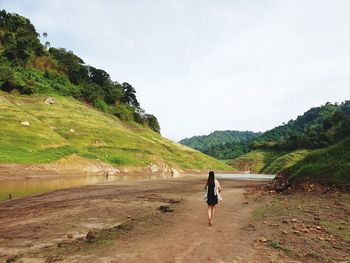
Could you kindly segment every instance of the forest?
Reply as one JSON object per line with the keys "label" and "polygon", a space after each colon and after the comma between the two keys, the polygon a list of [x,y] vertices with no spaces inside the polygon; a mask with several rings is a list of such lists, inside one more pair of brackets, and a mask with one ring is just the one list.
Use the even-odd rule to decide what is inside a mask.
{"label": "forest", "polygon": [[249,131],[241,131],[227,130],[225,131],[215,131],[207,135],[195,136],[181,140],[180,143],[200,151],[213,157],[223,160],[232,159],[245,153],[249,152],[250,148],[250,141],[257,137],[261,134]]}
{"label": "forest", "polygon": [[345,101],[340,104],[335,103],[333,104],[329,102],[322,106],[312,108],[294,120],[292,120],[266,132],[251,142],[251,148],[256,149],[293,150],[300,149],[314,149],[323,148],[336,143],[344,139],[350,135],[350,101]]}

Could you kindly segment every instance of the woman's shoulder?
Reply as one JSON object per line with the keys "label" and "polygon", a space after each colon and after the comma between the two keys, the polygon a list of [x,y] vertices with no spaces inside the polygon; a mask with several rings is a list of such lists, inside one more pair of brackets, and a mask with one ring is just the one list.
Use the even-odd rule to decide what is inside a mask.
{"label": "woman's shoulder", "polygon": [[216,178],[215,180],[215,183],[218,184],[219,184],[219,182]]}

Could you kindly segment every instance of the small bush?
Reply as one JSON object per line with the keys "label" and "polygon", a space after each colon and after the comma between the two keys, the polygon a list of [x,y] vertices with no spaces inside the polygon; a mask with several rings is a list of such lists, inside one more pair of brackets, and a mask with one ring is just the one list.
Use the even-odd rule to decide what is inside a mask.
{"label": "small bush", "polygon": [[96,99],[93,103],[93,106],[99,110],[103,112],[108,112],[109,110],[109,108],[105,101],[99,98],[100,99]]}
{"label": "small bush", "polygon": [[134,119],[134,112],[135,112],[134,108],[128,105],[124,104],[118,104],[115,108],[113,114],[119,118],[120,120],[125,121],[133,121]]}

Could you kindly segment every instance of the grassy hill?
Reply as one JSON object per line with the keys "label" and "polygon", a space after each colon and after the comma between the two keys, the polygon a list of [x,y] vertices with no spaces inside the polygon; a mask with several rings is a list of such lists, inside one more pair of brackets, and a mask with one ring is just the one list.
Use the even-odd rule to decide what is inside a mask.
{"label": "grassy hill", "polygon": [[[111,79],[109,74],[105,71],[86,64],[83,60],[72,52],[62,48],[51,47],[48,34],[44,32],[41,36],[27,18],[1,10],[0,15],[0,143],[0,164],[42,164],[51,163],[69,156],[76,156],[90,160],[96,160],[118,167],[147,167],[154,164],[185,170],[189,169],[204,170],[210,169],[221,170],[233,170],[229,166],[201,153],[166,139],[160,135],[160,127],[156,117],[145,112],[137,100],[135,87],[126,82],[120,83]],[[45,104],[48,95],[55,99],[54,104]]]}
{"label": "grassy hill", "polygon": [[[201,170],[206,169],[227,170],[232,169],[221,162],[189,148],[173,142],[162,137],[158,133],[132,121],[124,122],[111,114],[104,113],[73,98],[54,95],[55,103],[50,106],[44,103],[48,95],[33,95],[29,96],[13,95],[0,91],[0,109],[1,113],[0,120],[0,163],[46,163],[58,160],[69,155],[74,154],[90,159],[98,159],[104,162],[109,163],[116,167],[123,166],[144,167],[151,164],[163,164],[182,169],[196,169]],[[29,126],[23,125],[22,122],[28,122]]]}
{"label": "grassy hill", "polygon": [[305,157],[311,150],[298,150],[290,152],[285,151],[267,150],[263,150],[254,150],[246,154],[232,160],[228,164],[240,170],[244,170],[245,171],[249,170],[255,173],[276,174],[289,167]]}
{"label": "grassy hill", "polygon": [[336,185],[350,188],[350,138],[348,138],[336,144],[323,149],[314,150],[304,158],[285,170],[285,172],[289,177],[292,182],[301,182],[307,180]]}
{"label": "grassy hill", "polygon": [[328,103],[322,106],[313,108],[303,114],[296,119],[266,132],[252,141],[251,146],[253,150],[227,163],[239,170],[248,170],[259,173],[270,173],[274,174],[281,173],[286,174],[291,182],[302,182],[308,180],[314,182],[319,182],[327,184],[334,184],[340,186],[350,186],[350,102],[346,101],[340,104],[334,104]]}

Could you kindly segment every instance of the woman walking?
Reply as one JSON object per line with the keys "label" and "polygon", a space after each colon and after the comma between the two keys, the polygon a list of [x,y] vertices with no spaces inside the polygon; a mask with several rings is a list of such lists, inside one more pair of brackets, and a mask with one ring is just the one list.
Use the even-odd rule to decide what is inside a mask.
{"label": "woman walking", "polygon": [[208,207],[208,224],[211,226],[213,223],[213,218],[215,209],[215,205],[218,204],[219,199],[221,202],[222,198],[220,194],[221,190],[221,187],[218,181],[218,180],[215,179],[215,175],[213,171],[210,171],[208,176],[207,183],[205,187]]}

